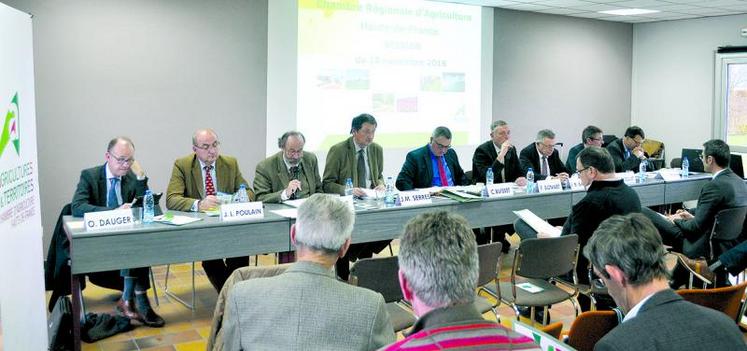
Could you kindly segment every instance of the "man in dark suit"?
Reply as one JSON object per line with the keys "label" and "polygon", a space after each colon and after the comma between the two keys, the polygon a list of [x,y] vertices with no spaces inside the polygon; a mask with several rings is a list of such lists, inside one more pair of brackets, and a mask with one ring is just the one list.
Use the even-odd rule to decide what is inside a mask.
{"label": "man in dark suit", "polygon": [[582,132],[581,138],[582,142],[572,147],[569,151],[565,165],[570,175],[576,172],[576,160],[579,153],[584,149],[591,146],[602,147],[603,145],[603,133],[601,129],[595,126],[589,125]]}
{"label": "man in dark suit", "polygon": [[[199,129],[192,136],[192,153],[188,155],[175,160],[170,181],[167,188],[167,208],[171,210],[196,212],[216,209],[220,204],[219,193],[232,194],[237,192],[242,184],[248,184],[241,174],[236,158],[221,155],[219,150],[220,144],[217,134],[211,129]],[[247,266],[249,262],[248,256],[221,259],[207,260],[202,262],[203,269],[214,287],[219,293],[228,276],[237,268]],[[254,200],[254,194],[251,189],[247,187],[247,192],[250,200]]]}
{"label": "man in dark suit", "polygon": [[[91,168],[82,171],[78,185],[71,204],[72,212],[74,216],[80,217],[89,212],[104,211],[119,209],[130,209],[135,198],[144,194],[148,188],[146,175],[134,158],[134,145],[130,139],[125,137],[116,137],[109,142],[105,156],[106,161],[104,165]],[[122,297],[117,303],[117,311],[126,317],[153,327],[160,327],[164,326],[164,320],[152,309],[147,296],[147,291],[150,287],[149,282],[149,267],[122,269],[119,274],[123,278],[124,286]]]}
{"label": "man in dark suit", "polygon": [[433,132],[428,145],[411,151],[408,154],[396,181],[396,188],[404,191],[419,188],[427,188],[435,186],[446,187],[446,186],[467,185],[467,180],[459,164],[458,157],[455,151],[451,149],[451,132],[447,127],[439,126]]}
{"label": "man in dark suit", "polygon": [[543,180],[555,176],[559,177],[563,181],[568,178],[568,171],[565,167],[560,159],[558,150],[555,147],[555,133],[549,129],[539,130],[536,139],[537,140],[520,151],[520,158],[522,169],[522,173],[526,174],[529,168],[533,169],[535,180]]}
{"label": "man in dark suit", "polygon": [[[472,172],[473,182],[486,182],[486,170],[491,167],[494,175],[494,183],[516,182],[517,185],[522,186],[526,185],[526,179],[522,174],[519,158],[517,154],[516,149],[510,142],[510,137],[511,131],[509,126],[504,120],[496,120],[491,125],[490,140],[478,146],[474,153],[472,161]],[[497,226],[485,228],[483,233],[479,228],[474,229],[478,244],[486,244],[492,236],[503,244],[502,249],[506,254],[510,248],[510,244],[504,235],[508,232],[513,232],[513,226],[509,224],[507,225]]]}
{"label": "man in dark suit", "polygon": [[[624,172],[629,171],[638,172],[640,163],[646,160],[648,156],[643,149],[642,145],[645,139],[644,131],[639,126],[632,126],[626,129],[624,136],[611,142],[606,147],[610,153],[615,164],[615,172]],[[652,166],[648,164],[647,169],[652,170]]]}
{"label": "man in dark suit", "polygon": [[640,214],[630,214],[625,216],[614,216],[602,222],[585,247],[584,254],[591,262],[595,272],[606,286],[609,293],[625,314],[623,321],[600,340],[593,349],[600,351],[611,350],[745,350],[745,342],[735,322],[720,312],[685,301],[669,287],[667,270],[664,261],[665,250],[656,229],[646,217]]}
{"label": "man in dark suit", "polygon": [[707,255],[708,239],[716,215],[720,210],[743,206],[747,206],[747,186],[742,179],[729,169],[730,155],[729,146],[722,140],[714,139],[705,142],[702,157],[705,171],[713,174],[713,179],[702,188],[698,199],[698,204],[693,213],[681,210],[672,215],[665,217],[647,208],[643,210],[659,231],[665,243],[672,246],[674,251],[681,252],[691,259]]}

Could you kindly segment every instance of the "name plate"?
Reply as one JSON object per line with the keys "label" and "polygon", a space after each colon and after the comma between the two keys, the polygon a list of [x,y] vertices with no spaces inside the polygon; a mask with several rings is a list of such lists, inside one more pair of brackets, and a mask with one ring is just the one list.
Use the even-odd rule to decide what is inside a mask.
{"label": "name plate", "polygon": [[263,204],[262,202],[248,202],[246,203],[236,203],[224,204],[220,206],[220,220],[225,222],[255,219],[260,219],[264,217]]}
{"label": "name plate", "polygon": [[501,183],[499,184],[493,184],[487,185],[488,197],[493,198],[513,196],[514,192],[513,191],[513,183]]}
{"label": "name plate", "polygon": [[121,209],[117,210],[84,213],[84,222],[85,230],[96,230],[120,228],[133,226],[133,218],[131,209]]}
{"label": "name plate", "polygon": [[682,178],[680,173],[676,172],[659,171],[658,174],[664,181],[671,181],[678,180]]}
{"label": "name plate", "polygon": [[429,192],[425,190],[416,190],[412,191],[404,191],[399,193],[399,198],[401,206],[404,207],[417,205],[428,204],[432,203],[431,196]]}
{"label": "name plate", "polygon": [[585,191],[585,188],[580,178],[570,178],[569,180],[572,192],[573,191]]}
{"label": "name plate", "polygon": [[550,180],[542,180],[537,182],[538,190],[539,188],[539,193],[547,193],[562,192],[563,188],[560,179],[552,179]]}

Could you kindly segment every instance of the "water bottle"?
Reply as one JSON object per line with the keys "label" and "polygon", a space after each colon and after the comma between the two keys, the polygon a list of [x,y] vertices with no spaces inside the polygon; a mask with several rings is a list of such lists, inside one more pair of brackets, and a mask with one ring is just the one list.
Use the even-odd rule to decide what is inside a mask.
{"label": "water bottle", "polygon": [[486,173],[486,180],[485,184],[488,185],[492,185],[494,182],[494,175],[492,167],[488,167]]}
{"label": "water bottle", "polygon": [[527,184],[527,188],[526,192],[531,194],[534,190],[534,174],[533,169],[529,166],[526,176]]}
{"label": "water bottle", "polygon": [[345,189],[345,196],[349,196],[353,195],[353,183],[351,178],[347,178],[346,180]]}
{"label": "water bottle", "polygon": [[239,189],[236,194],[235,201],[240,203],[244,203],[249,202],[248,194],[246,189],[246,185],[245,184],[241,184]]}
{"label": "water bottle", "polygon": [[151,190],[146,190],[143,200],[144,204],[143,205],[144,209],[143,210],[143,216],[142,223],[152,223],[154,220],[154,198],[153,194]]}
{"label": "water bottle", "polygon": [[639,167],[638,177],[639,183],[641,183],[645,182],[646,178],[647,165],[647,161],[645,160],[641,160]]}
{"label": "water bottle", "polygon": [[395,207],[395,201],[396,203],[394,188],[393,180],[391,176],[387,178],[385,191],[384,202],[385,207],[389,208],[391,207]]}
{"label": "water bottle", "polygon": [[689,174],[689,161],[687,157],[683,157],[681,165],[681,177],[684,178],[688,178]]}

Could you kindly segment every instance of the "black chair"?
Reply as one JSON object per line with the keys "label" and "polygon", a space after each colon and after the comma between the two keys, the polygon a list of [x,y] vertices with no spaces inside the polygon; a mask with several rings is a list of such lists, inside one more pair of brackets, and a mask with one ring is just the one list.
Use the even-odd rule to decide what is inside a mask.
{"label": "black chair", "polygon": [[670,162],[670,168],[681,168],[682,160],[682,159],[678,157],[679,158],[673,158]]}
{"label": "black chair", "polygon": [[395,333],[408,328],[414,324],[416,319],[411,311],[404,306],[402,293],[400,288],[398,276],[398,259],[395,255],[390,257],[363,258],[355,262],[350,271],[349,280],[350,284],[366,288],[381,293],[386,303],[386,307]]}
{"label": "black chair", "polygon": [[497,321],[501,321],[497,309],[500,304],[500,296],[494,296],[496,301],[494,304],[487,299],[479,295],[482,292],[493,295],[489,289],[492,284],[493,291],[499,291],[495,287],[499,278],[500,270],[500,257],[502,253],[502,243],[496,242],[478,246],[478,250],[479,272],[477,286],[478,284],[478,296],[476,297],[475,304],[476,309],[482,313],[489,311],[493,312]]}
{"label": "black chair", "polygon": [[715,260],[722,254],[738,244],[742,231],[743,225],[747,216],[747,207],[738,207],[719,211],[716,215],[710,236],[709,243],[709,263]]}

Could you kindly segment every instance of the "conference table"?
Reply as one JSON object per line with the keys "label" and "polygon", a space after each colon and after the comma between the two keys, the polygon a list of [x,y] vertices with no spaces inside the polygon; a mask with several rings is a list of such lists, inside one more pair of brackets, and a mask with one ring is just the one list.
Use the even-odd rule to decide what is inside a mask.
{"label": "conference table", "polygon": [[[264,219],[235,222],[223,222],[217,217],[210,217],[202,213],[190,213],[174,212],[179,215],[201,218],[201,220],[186,225],[178,226],[158,223],[140,224],[125,229],[86,231],[83,227],[82,218],[67,216],[63,218],[64,229],[70,241],[73,302],[73,316],[80,316],[82,302],[79,278],[86,273],[126,268],[131,268],[278,252],[292,251],[289,231],[294,219],[278,215],[272,211],[290,207],[282,204],[265,204]],[[383,203],[369,201],[356,204],[356,218],[352,237],[354,242],[367,242],[398,238],[408,220],[421,213],[442,210],[463,215],[474,229],[513,223],[517,216],[511,211],[528,209],[545,219],[564,217],[570,213],[572,206],[585,196],[585,191],[574,191],[566,190],[561,192],[533,194],[518,193],[509,197],[493,198],[470,202],[461,202],[444,198],[434,197],[431,203],[416,206],[384,208]],[[650,178],[641,183],[629,184],[638,194],[643,206],[664,205],[697,199],[702,186],[712,178],[709,174],[693,174],[687,178],[670,181]],[[75,349],[80,350],[80,318],[74,318]]]}

